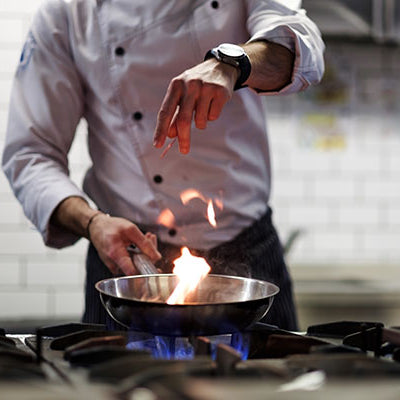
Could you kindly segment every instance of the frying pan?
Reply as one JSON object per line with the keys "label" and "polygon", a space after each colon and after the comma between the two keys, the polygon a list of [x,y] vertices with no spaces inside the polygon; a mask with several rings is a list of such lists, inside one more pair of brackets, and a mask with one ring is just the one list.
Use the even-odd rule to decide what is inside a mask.
{"label": "frying pan", "polygon": [[178,277],[173,274],[160,274],[144,254],[133,254],[133,260],[138,270],[146,275],[136,275],[107,279],[97,282],[95,286],[99,293],[102,303],[109,314],[115,321],[131,330],[166,336],[189,336],[227,334],[242,331],[266,315],[272,304],[274,296],[280,291],[276,285],[265,281],[241,277],[209,274],[199,285],[195,292],[187,297],[184,304],[169,305],[166,301],[178,283]]}

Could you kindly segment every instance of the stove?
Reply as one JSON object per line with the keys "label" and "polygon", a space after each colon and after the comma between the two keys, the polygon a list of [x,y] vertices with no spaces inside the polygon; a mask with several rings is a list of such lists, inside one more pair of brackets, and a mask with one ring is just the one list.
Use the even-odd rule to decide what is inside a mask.
{"label": "stove", "polygon": [[73,323],[39,328],[33,335],[11,335],[0,328],[0,398],[53,400],[78,398],[106,400],[209,399],[321,399],[352,398],[394,400],[400,399],[400,327],[387,328],[382,323],[355,321],[338,321],[332,323],[310,326],[306,332],[289,332],[274,326],[258,323],[246,331],[234,334],[203,337],[162,337],[134,331],[109,331],[102,325]]}

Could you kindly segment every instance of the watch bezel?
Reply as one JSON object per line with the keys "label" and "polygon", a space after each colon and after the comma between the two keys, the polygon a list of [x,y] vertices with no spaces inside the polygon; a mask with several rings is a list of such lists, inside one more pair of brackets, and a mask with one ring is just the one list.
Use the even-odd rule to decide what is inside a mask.
{"label": "watch bezel", "polygon": [[238,45],[227,43],[223,43],[216,47],[216,48],[218,52],[224,56],[231,57],[229,58],[239,59],[246,56],[246,53],[242,47]]}

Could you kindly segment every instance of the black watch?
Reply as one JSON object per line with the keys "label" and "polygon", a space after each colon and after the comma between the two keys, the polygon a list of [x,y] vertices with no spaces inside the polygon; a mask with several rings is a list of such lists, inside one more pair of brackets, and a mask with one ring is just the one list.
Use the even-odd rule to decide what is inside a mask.
{"label": "black watch", "polygon": [[206,53],[205,60],[206,60],[214,56],[218,61],[229,64],[236,67],[240,69],[240,74],[235,85],[234,90],[237,90],[243,87],[243,83],[247,80],[250,75],[251,69],[251,64],[248,56],[242,47],[240,46],[228,43],[223,43],[218,46],[210,50]]}

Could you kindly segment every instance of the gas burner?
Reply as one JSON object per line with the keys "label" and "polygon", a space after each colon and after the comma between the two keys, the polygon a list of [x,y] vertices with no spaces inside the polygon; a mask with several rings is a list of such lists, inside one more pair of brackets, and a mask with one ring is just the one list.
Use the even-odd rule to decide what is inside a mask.
{"label": "gas burner", "polygon": [[[201,383],[215,389],[215,394],[224,387],[226,392],[225,397],[234,397],[247,382],[253,382],[249,395],[260,386],[276,394],[279,386],[308,375],[311,371],[319,371],[326,387],[341,379],[355,379],[359,384],[361,379],[375,380],[392,379],[397,383],[400,373],[400,331],[396,328],[386,328],[382,323],[351,321],[338,321],[333,323],[312,326],[304,333],[289,332],[267,324],[257,323],[244,332],[225,335],[190,337],[177,337],[155,336],[146,333],[127,331],[110,331],[103,325],[73,323],[39,328],[36,335],[26,337],[11,335],[0,329],[0,389],[2,384],[19,381],[24,385],[34,381],[48,388],[50,384],[63,385],[69,390],[83,387],[105,399],[131,399],[145,394],[151,398],[201,399],[190,388],[196,387],[199,393],[203,391]],[[230,382],[233,392],[225,388],[225,382]]]}

